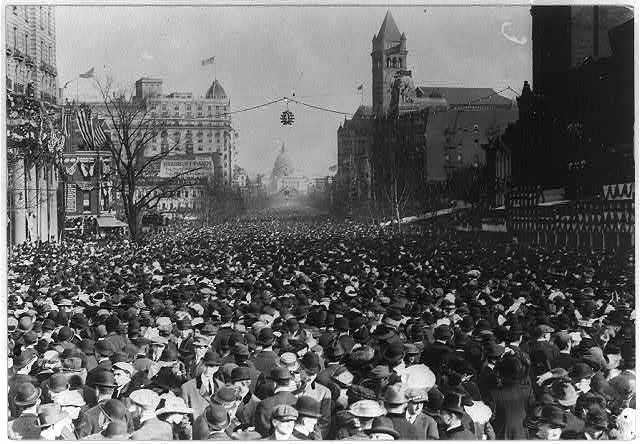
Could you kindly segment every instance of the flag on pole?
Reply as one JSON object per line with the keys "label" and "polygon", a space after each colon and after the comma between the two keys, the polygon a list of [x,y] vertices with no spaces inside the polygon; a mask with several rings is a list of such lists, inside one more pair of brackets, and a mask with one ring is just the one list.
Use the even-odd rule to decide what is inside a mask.
{"label": "flag on pole", "polygon": [[76,120],[81,133],[83,140],[91,150],[94,146],[94,141],[93,130],[92,126],[90,122],[90,110],[83,108],[79,108],[76,113]]}
{"label": "flag on pole", "polygon": [[79,78],[87,79],[88,78],[93,78],[94,76],[94,67],[92,67],[85,73],[83,73],[79,75]]}
{"label": "flag on pole", "polygon": [[362,91],[363,89],[363,84],[360,84],[357,88],[358,91]]}
{"label": "flag on pole", "polygon": [[209,65],[209,64],[213,64],[215,59],[215,56],[212,56],[212,57],[202,60],[202,66]]}

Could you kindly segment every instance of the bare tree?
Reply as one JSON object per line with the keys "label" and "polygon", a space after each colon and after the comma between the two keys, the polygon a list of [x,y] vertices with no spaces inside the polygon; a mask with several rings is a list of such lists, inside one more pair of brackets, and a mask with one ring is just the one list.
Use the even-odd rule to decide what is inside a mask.
{"label": "bare tree", "polygon": [[[177,172],[167,177],[160,177],[157,171],[159,163],[179,147],[180,140],[169,140],[167,127],[163,119],[152,114],[147,98],[136,97],[132,92],[114,90],[112,80],[108,79],[103,83],[95,81],[101,94],[108,127],[113,137],[108,134],[106,146],[110,152],[114,166],[115,176],[114,186],[118,191],[122,200],[125,215],[132,240],[137,241],[141,234],[140,225],[144,211],[154,209],[163,198],[170,198],[183,188],[191,184],[187,177],[203,167],[197,167]],[[159,135],[166,141],[157,153],[148,156],[147,149],[150,142]]]}

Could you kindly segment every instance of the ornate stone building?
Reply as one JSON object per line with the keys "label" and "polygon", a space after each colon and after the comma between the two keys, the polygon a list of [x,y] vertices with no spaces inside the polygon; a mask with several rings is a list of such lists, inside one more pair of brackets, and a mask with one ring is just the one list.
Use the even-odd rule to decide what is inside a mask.
{"label": "ornate stone building", "polygon": [[[56,38],[54,7],[45,5],[41,6],[19,5],[5,7],[6,77],[7,105],[7,186],[8,239],[10,244],[17,244],[27,241],[58,240],[58,179],[57,162],[62,149],[62,137],[60,131],[60,109],[56,106],[58,99],[58,80],[56,64]],[[31,125],[31,130],[25,130],[25,125]]]}
{"label": "ornate stone building", "polygon": [[379,206],[388,198],[390,176],[403,181],[402,188],[411,189],[411,201],[406,207],[418,212],[427,199],[423,199],[430,188],[428,184],[444,182],[458,170],[485,165],[486,159],[482,146],[499,135],[509,123],[517,119],[517,108],[514,102],[490,88],[464,87],[444,88],[414,85],[411,71],[407,69],[408,50],[407,37],[399,31],[391,13],[387,12],[379,31],[372,39],[372,107],[360,106],[352,118],[345,121],[338,130],[338,170],[335,196],[351,210],[364,209],[370,212],[370,198]]}

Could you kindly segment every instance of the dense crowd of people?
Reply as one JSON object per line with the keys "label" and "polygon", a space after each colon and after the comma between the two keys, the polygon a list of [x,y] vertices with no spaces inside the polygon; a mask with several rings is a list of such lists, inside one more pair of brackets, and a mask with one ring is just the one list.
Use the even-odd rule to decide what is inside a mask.
{"label": "dense crowd of people", "polygon": [[276,214],[264,212],[237,222],[205,227],[185,224],[147,237],[142,243],[73,241],[20,246],[13,253],[8,272],[9,383],[9,437],[14,439],[221,440],[305,440],[378,439],[382,440],[631,439],[635,437],[635,333],[634,266],[633,255],[550,251],[529,246],[435,239],[426,234],[394,235],[390,229],[337,221],[290,211]]}

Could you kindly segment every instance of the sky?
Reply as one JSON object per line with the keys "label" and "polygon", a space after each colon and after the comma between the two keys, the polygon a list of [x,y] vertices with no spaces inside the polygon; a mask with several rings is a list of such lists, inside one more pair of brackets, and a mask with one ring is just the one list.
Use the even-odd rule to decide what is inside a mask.
{"label": "sky", "polygon": [[[141,76],[162,77],[164,94],[179,90],[203,97],[215,77],[220,81],[230,98],[232,112],[294,94],[300,101],[346,113],[353,113],[361,103],[371,105],[371,39],[378,31],[387,11],[387,7],[317,7],[283,6],[262,7],[218,6],[199,7],[193,6],[56,6],[57,62],[60,85],[93,67],[99,79],[110,75],[120,87],[130,87]],[[509,86],[519,92],[525,80],[531,81],[531,18],[528,6],[473,7],[393,6],[390,10],[400,31],[407,35],[408,63],[416,86],[490,87],[499,90]],[[233,123],[238,131],[238,164],[252,174],[270,172],[282,142],[298,172],[312,176],[326,175],[337,160],[337,129],[346,116],[290,104],[289,109],[295,113],[295,124],[290,127],[281,126],[279,118],[286,105],[282,103],[233,115]],[[83,79],[77,84],[80,100],[98,100],[98,94],[92,81]],[[76,85],[72,82],[64,92],[70,97],[76,97]],[[202,66],[200,61],[215,55],[215,65]],[[514,98],[514,93],[504,92],[505,97]],[[357,88],[361,83],[363,87],[362,97]]]}

